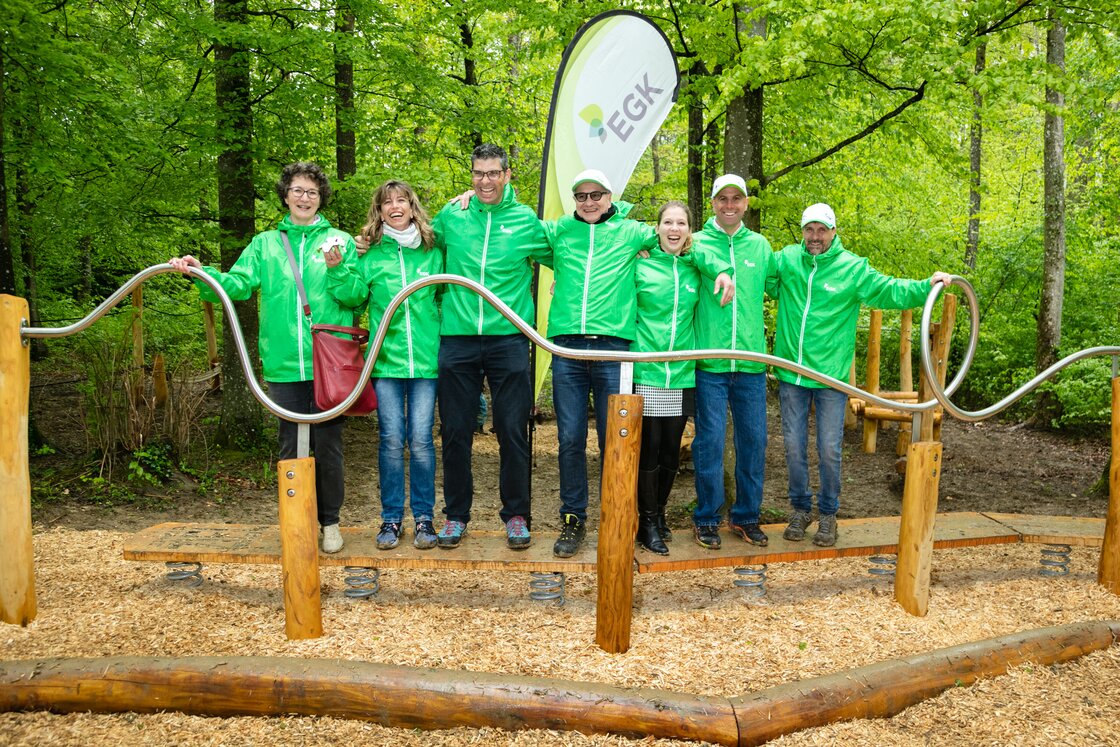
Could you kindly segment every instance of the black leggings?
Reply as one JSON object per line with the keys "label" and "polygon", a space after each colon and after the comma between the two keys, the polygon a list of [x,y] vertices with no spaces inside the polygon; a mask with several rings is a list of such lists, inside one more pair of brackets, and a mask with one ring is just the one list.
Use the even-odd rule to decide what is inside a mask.
{"label": "black leggings", "polygon": [[680,449],[683,433],[688,419],[685,415],[664,417],[644,416],[642,422],[641,450],[638,469],[649,471],[662,467],[675,473],[680,465]]}

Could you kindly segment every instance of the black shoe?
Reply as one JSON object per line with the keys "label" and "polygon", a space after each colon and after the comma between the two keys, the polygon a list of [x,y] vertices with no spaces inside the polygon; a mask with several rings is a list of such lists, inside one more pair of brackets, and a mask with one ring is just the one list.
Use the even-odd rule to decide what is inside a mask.
{"label": "black shoe", "polygon": [[768,546],[768,537],[760,528],[758,524],[737,525],[729,522],[729,527],[733,533],[741,538],[747,543],[763,547]]}
{"label": "black shoe", "polygon": [[696,540],[699,545],[707,549],[718,550],[721,546],[721,540],[717,526],[701,526],[697,525],[694,530],[694,535]]}
{"label": "black shoe", "polygon": [[563,514],[563,527],[559,537],[554,544],[553,552],[556,557],[565,558],[571,557],[576,553],[584,539],[586,531],[585,523],[572,514]]}
{"label": "black shoe", "polygon": [[651,552],[661,555],[668,555],[669,551],[662,538],[657,527],[655,519],[644,519],[640,518],[636,538],[638,545]]}

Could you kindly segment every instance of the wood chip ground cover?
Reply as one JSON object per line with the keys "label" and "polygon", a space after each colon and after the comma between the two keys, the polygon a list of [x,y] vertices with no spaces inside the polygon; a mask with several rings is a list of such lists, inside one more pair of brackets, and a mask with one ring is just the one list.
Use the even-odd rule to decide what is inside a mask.
{"label": "wood chip ground cover", "polygon": [[[889,583],[869,577],[865,558],[771,565],[766,597],[753,600],[734,587],[731,569],[637,576],[631,650],[623,655],[606,654],[594,645],[594,575],[569,574],[564,607],[543,606],[528,599],[528,574],[495,572],[385,571],[376,601],[346,600],[341,569],[323,570],[324,637],[307,642],[285,639],[278,567],[208,565],[201,589],[180,589],[164,579],[162,565],[122,561],[123,533],[57,528],[35,535],[39,614],[32,626],[0,628],[0,659],[129,655],[150,656],[253,655],[351,659],[403,665],[560,678],[717,696],[735,696],[781,683],[1021,630],[1084,620],[1120,618],[1120,599],[1095,584],[1097,550],[1075,549],[1070,577],[1039,578],[1039,546],[1011,545],[935,552],[929,615],[912,618],[894,603]],[[1115,647],[1062,666],[1018,668],[1008,675],[951,691],[886,720],[842,723],[782,737],[773,745],[910,744],[1103,745],[1120,743],[1120,651]],[[338,743],[392,745],[664,745],[692,743],[536,731],[513,734],[491,729],[421,732],[327,718],[207,718],[179,715],[0,714],[0,745],[313,745]]]}

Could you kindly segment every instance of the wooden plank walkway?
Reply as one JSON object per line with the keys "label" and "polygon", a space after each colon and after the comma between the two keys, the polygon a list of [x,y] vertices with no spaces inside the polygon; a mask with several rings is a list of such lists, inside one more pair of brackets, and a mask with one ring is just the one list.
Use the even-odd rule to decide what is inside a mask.
{"label": "wooden plank walkway", "polygon": [[[373,528],[343,527],[344,551],[333,555],[319,553],[320,566],[358,566],[380,568],[491,570],[538,572],[594,572],[596,568],[596,536],[590,535],[578,554],[570,559],[555,558],[551,551],[557,532],[534,532],[532,547],[517,552],[506,547],[504,531],[469,531],[458,549],[417,550],[411,546],[411,531],[407,529],[399,547],[390,551],[376,550]],[[722,529],[723,547],[718,551],[706,550],[693,542],[689,530],[677,530],[668,556],[660,556],[638,549],[635,558],[638,572],[659,572],[898,553],[899,516],[840,520],[838,543],[830,548],[813,546],[811,539],[795,543],[782,539],[783,524],[765,526],[771,542],[766,548],[753,547]],[[138,532],[125,541],[123,559],[136,561],[265,564],[280,564],[279,527],[272,525],[162,523]],[[935,525],[934,548],[939,549],[1024,542],[1065,544],[1099,548],[1103,541],[1105,519],[960,512],[938,514]]]}

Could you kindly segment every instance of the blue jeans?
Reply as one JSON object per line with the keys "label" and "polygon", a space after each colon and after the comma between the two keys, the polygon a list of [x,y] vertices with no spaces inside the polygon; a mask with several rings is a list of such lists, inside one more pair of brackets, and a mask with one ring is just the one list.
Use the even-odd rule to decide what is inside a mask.
{"label": "blue jeans", "polygon": [[736,464],[735,471],[736,496],[730,511],[730,521],[736,525],[759,524],[765,468],[765,452],[767,439],[766,410],[766,382],[764,373],[714,373],[696,370],[696,435],[692,445],[697,497],[697,504],[693,518],[696,526],[714,526],[721,523],[721,513],[724,500],[723,464],[728,406],[731,413]]}
{"label": "blue jeans", "polygon": [[848,395],[832,389],[804,387],[782,381],[779,386],[782,427],[789,478],[789,498],[794,509],[809,512],[812,508],[812,493],[809,488],[808,449],[808,424],[810,405],[815,405],[816,442],[819,460],[820,488],[817,495],[818,509],[820,515],[834,515],[838,512],[841,486],[841,461],[844,421]]}
{"label": "blue jeans", "polygon": [[529,365],[529,341],[519,333],[514,335],[442,336],[439,353],[438,395],[441,423],[445,505],[444,512],[448,520],[469,522],[473,503],[472,450],[484,377],[488,381],[491,395],[493,426],[499,443],[501,518],[504,523],[514,516],[522,516],[531,527],[529,420],[533,399]]}
{"label": "blue jeans", "polygon": [[[559,470],[561,503],[560,514],[574,514],[581,522],[586,520],[588,497],[586,446],[588,426],[588,396],[592,397],[595,412],[599,451],[601,459],[605,443],[609,395],[619,393],[620,379],[620,362],[569,359],[554,355],[552,362],[553,401],[557,420],[559,455]],[[628,351],[631,341],[611,336],[559,335],[552,340],[558,345],[581,350]]]}
{"label": "blue jeans", "polygon": [[379,481],[382,507],[381,518],[383,522],[401,523],[404,516],[405,486],[405,471],[404,448],[407,440],[409,455],[409,503],[415,520],[432,520],[435,496],[435,459],[432,435],[438,380],[418,378],[381,378],[373,380],[378,400],[379,454]]}

